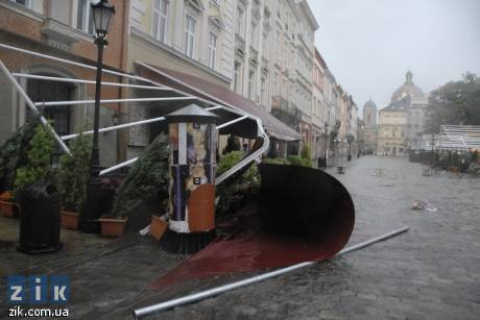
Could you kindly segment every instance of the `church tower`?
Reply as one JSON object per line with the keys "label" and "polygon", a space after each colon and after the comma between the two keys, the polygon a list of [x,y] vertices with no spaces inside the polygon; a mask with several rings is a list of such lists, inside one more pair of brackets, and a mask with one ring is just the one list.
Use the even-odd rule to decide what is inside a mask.
{"label": "church tower", "polygon": [[363,120],[365,124],[364,133],[364,146],[365,152],[372,154],[376,152],[377,146],[377,107],[375,103],[370,99],[365,104],[363,108]]}
{"label": "church tower", "polygon": [[366,128],[375,128],[377,124],[377,107],[375,103],[370,99],[370,100],[366,102],[363,108],[363,119]]}

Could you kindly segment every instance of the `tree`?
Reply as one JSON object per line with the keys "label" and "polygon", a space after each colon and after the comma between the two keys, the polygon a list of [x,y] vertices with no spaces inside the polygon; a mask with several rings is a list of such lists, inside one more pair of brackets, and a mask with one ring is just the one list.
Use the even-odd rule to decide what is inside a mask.
{"label": "tree", "polygon": [[480,79],[474,74],[468,72],[462,76],[463,80],[457,81],[452,81],[433,91],[429,98],[426,115],[426,132],[431,133],[439,133],[441,125],[445,124],[456,125],[480,125]]}

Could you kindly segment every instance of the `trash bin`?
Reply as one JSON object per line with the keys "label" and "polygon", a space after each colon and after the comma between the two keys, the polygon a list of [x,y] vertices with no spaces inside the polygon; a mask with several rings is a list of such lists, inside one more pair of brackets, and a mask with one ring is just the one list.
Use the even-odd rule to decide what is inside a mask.
{"label": "trash bin", "polygon": [[39,180],[22,192],[21,201],[20,242],[18,247],[18,251],[30,254],[37,254],[55,252],[62,248],[63,244],[60,241],[60,233],[61,221],[60,216],[61,202],[60,195],[55,186],[51,183],[44,180]]}

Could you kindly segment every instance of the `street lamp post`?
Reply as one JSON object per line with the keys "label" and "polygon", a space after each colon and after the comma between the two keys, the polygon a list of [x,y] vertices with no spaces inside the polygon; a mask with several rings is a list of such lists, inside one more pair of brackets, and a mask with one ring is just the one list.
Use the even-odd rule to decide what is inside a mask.
{"label": "street lamp post", "polygon": [[98,220],[101,214],[99,210],[100,191],[101,181],[99,177],[100,170],[99,147],[98,138],[99,134],[100,100],[101,94],[101,81],[103,61],[103,48],[108,44],[106,37],[111,25],[115,12],[115,7],[106,0],[101,0],[95,4],[91,4],[93,20],[96,33],[95,38],[95,43],[97,46],[97,62],[96,83],[95,98],[94,127],[93,142],[91,156],[90,178],[87,187],[87,203],[82,213],[81,222],[81,226],[82,231],[90,233],[97,233],[101,230]]}

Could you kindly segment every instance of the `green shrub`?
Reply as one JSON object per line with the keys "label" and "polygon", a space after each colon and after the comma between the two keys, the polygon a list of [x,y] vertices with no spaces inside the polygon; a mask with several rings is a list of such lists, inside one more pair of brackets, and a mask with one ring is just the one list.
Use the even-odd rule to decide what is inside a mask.
{"label": "green shrub", "polygon": [[57,179],[59,191],[62,196],[63,204],[68,211],[81,212],[82,209],[86,201],[87,193],[87,184],[89,179],[89,175],[91,148],[91,139],[81,132],[79,136],[70,143],[70,147],[71,155],[63,154],[60,158],[60,167],[57,174]]}
{"label": "green shrub", "polygon": [[268,158],[264,161],[268,164],[275,164],[290,165],[290,164],[287,159],[280,157],[276,158]]}
{"label": "green shrub", "polygon": [[[219,200],[218,200],[216,208],[217,214],[228,214],[240,208],[259,192],[261,182],[259,173],[256,165],[252,164],[242,175],[233,177],[216,187],[216,194]],[[242,157],[242,152],[234,151],[222,157],[218,163],[217,172],[217,176],[219,176],[241,161]]]}
{"label": "green shrub", "polygon": [[23,190],[40,179],[50,178],[52,172],[50,162],[51,164],[51,155],[53,147],[53,137],[50,131],[40,124],[36,127],[36,131],[28,145],[27,158],[26,165],[18,168],[15,173],[15,177],[13,187],[13,193],[15,197],[20,196]]}
{"label": "green shrub", "polygon": [[311,160],[298,156],[289,156],[287,159],[290,164],[291,165],[295,166],[306,167],[310,168],[313,166]]}
{"label": "green shrub", "polygon": [[13,189],[13,185],[17,169],[22,166],[25,166],[27,162],[27,151],[29,142],[35,134],[37,126],[40,124],[38,117],[32,117],[22,126],[16,130],[13,134],[0,148],[0,181],[3,185],[1,187],[7,190]]}
{"label": "green shrub", "polygon": [[136,211],[145,206],[159,208],[165,203],[168,198],[168,144],[167,137],[161,133],[144,152],[130,171],[128,175],[117,190],[113,205],[112,213],[113,217],[127,217],[136,213]]}
{"label": "green shrub", "polygon": [[218,163],[216,172],[218,176],[219,176],[226,172],[227,171],[239,162],[240,162],[243,153],[239,151],[233,151],[221,157],[219,163]]}
{"label": "green shrub", "polygon": [[309,145],[305,143],[302,149],[301,153],[301,157],[305,159],[311,159],[311,153],[312,153],[310,145]]}

